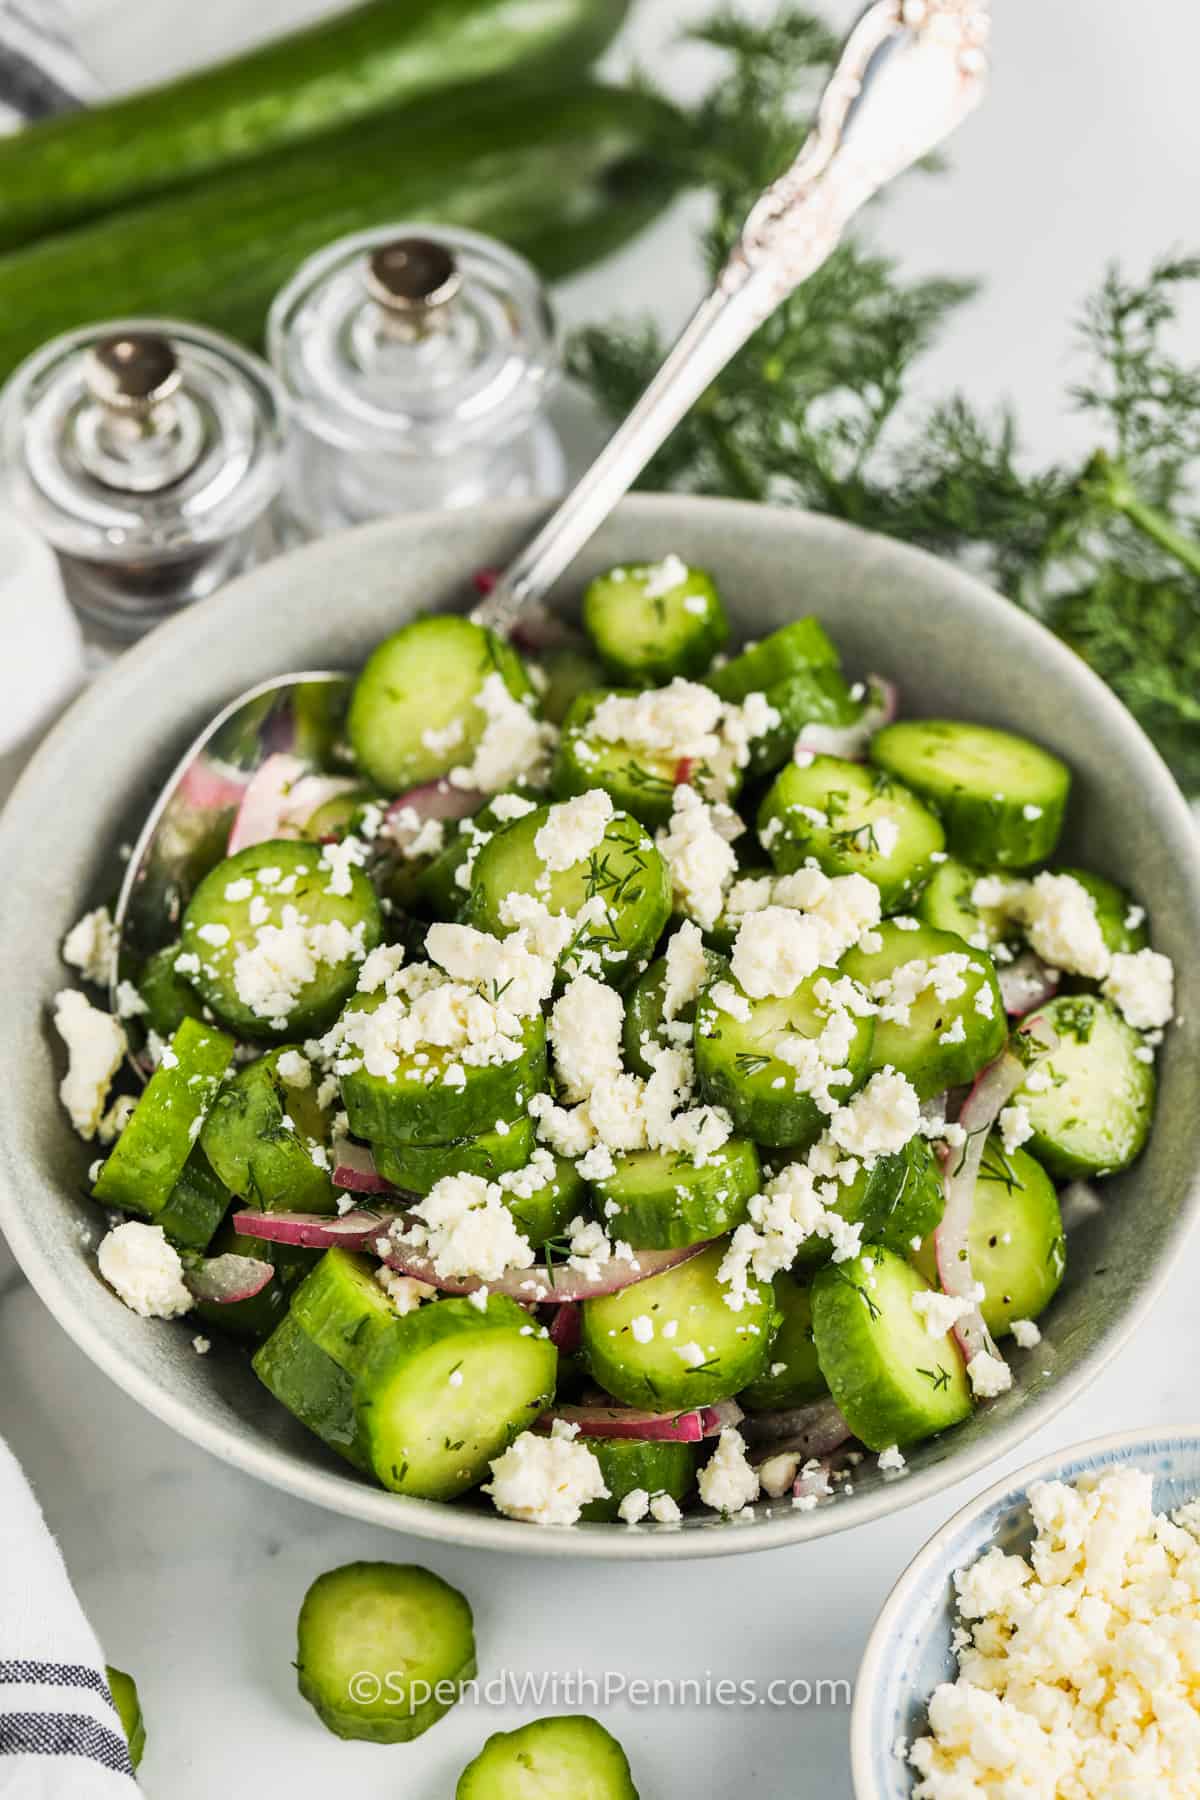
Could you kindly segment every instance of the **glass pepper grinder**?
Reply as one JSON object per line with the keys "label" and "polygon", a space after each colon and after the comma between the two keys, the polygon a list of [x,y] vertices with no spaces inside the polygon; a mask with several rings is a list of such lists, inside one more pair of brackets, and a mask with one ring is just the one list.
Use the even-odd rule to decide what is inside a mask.
{"label": "glass pepper grinder", "polygon": [[96,326],[57,338],[16,369],[0,396],[0,451],[8,497],[15,510],[38,530],[58,554],[66,589],[100,655],[128,642],[278,547],[270,513],[282,482],[284,442],[280,391],[268,367],[228,339],[194,326],[164,320],[134,320]]}
{"label": "glass pepper grinder", "polygon": [[273,303],[268,331],[269,355],[288,397],[291,426],[284,502],[295,529],[310,536],[400,511],[470,507],[491,498],[553,493],[562,487],[566,466],[558,439],[543,410],[561,369],[558,336],[549,300],[534,269],[502,244],[472,231],[403,223],[346,237],[305,262]]}

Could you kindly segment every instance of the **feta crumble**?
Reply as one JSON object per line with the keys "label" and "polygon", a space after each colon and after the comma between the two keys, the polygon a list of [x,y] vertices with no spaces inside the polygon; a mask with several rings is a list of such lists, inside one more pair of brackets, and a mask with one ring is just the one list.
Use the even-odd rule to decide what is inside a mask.
{"label": "feta crumble", "polygon": [[68,1066],[59,1088],[60,1098],[77,1133],[86,1141],[94,1137],[99,1129],[113,1077],[126,1054],[126,1036],[119,1022],[106,1012],[93,1007],[81,992],[63,989],[54,999],[54,1024],[68,1051]]}
{"label": "feta crumble", "polygon": [[62,960],[79,971],[84,980],[94,985],[107,989],[115,978],[118,940],[115,924],[107,907],[100,907],[82,916],[65,938],[62,947]]}
{"label": "feta crumble", "polygon": [[735,1427],[726,1427],[720,1434],[715,1452],[700,1472],[698,1482],[700,1497],[705,1505],[728,1516],[735,1514],[758,1498],[760,1490],[759,1475],[747,1460],[745,1441]]}
{"label": "feta crumble", "polygon": [[587,1446],[574,1441],[579,1429],[556,1419],[548,1436],[527,1431],[520,1434],[511,1446],[490,1463],[492,1478],[481,1490],[491,1496],[495,1508],[506,1516],[540,1525],[574,1525],[579,1519],[584,1505],[609,1495],[597,1458]]}
{"label": "feta crumble", "polygon": [[194,1299],[184,1284],[181,1258],[160,1227],[127,1220],[109,1231],[98,1247],[97,1256],[101,1275],[128,1308],[143,1317],[172,1318],[182,1316],[191,1310]]}

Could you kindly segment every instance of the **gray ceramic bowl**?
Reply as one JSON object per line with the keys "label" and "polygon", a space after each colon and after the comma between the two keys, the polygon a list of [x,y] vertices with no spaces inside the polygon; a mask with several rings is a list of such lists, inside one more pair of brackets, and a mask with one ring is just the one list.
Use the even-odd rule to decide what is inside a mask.
{"label": "gray ceramic bowl", "polygon": [[927,1703],[935,1687],[956,1674],[950,1643],[955,1621],[953,1575],[995,1545],[1010,1553],[1025,1553],[1033,1536],[1026,1497],[1033,1482],[1048,1480],[1075,1481],[1082,1475],[1132,1467],[1152,1474],[1154,1511],[1167,1514],[1200,1494],[1200,1429],[1186,1428],[1153,1433],[1131,1432],[1089,1441],[1032,1463],[970,1501],[919,1552],[892,1591],[872,1631],[857,1680],[851,1723],[852,1771],[856,1800],[909,1800],[915,1782],[911,1769],[894,1751],[901,1739],[906,1746],[927,1728]]}
{"label": "gray ceramic bowl", "polygon": [[482,1511],[391,1497],[344,1469],[264,1394],[241,1355],[223,1349],[198,1359],[186,1327],[136,1318],[100,1282],[83,1233],[96,1219],[80,1191],[90,1154],[73,1135],[56,1099],[61,1057],[48,1026],[48,1002],[64,980],[58,944],[76,917],[115,887],[117,845],[131,838],[158,784],[195,732],[242,687],[289,668],[356,665],[375,641],[420,609],[460,604],[472,569],[506,563],[542,516],[535,505],[505,505],[462,517],[415,517],[362,529],[270,564],[163,628],[126,656],[75,704],[30,765],[0,822],[0,938],[7,965],[7,1022],[0,1087],[0,1222],[33,1286],[88,1355],[159,1418],[240,1468],[335,1511],[413,1534],[538,1554],[638,1557],[714,1555],[812,1538],[878,1517],[984,1467],[1080,1391],[1145,1314],[1196,1203],[1200,1118],[1187,1076],[1200,1051],[1200,967],[1193,953],[1200,887],[1192,820],[1161,762],[1118,703],[1066,648],[978,583],[925,555],[819,518],[731,503],[645,496],[627,501],[589,547],[564,598],[573,600],[585,579],[614,561],[677,551],[715,571],[740,633],[756,637],[807,610],[823,617],[853,671],[895,676],[908,712],[958,714],[1023,730],[1065,756],[1077,774],[1067,851],[1107,874],[1129,879],[1150,906],[1156,944],[1176,960],[1184,1022],[1164,1051],[1159,1119],[1147,1153],[1132,1173],[1107,1185],[1105,1206],[1075,1227],[1066,1282],[1046,1321],[1046,1347],[1015,1356],[1015,1389],[958,1430],[915,1451],[903,1480],[866,1472],[849,1493],[807,1515],[778,1502],[732,1523],[690,1518],[682,1528],[595,1525],[540,1532]]}

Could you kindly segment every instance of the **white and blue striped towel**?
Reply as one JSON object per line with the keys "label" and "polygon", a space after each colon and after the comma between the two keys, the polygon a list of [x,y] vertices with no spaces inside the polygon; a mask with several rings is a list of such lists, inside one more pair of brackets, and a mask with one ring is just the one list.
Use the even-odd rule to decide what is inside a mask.
{"label": "white and blue striped towel", "polygon": [[0,133],[17,129],[21,124],[66,111],[97,97],[94,80],[71,44],[54,0],[0,0]]}

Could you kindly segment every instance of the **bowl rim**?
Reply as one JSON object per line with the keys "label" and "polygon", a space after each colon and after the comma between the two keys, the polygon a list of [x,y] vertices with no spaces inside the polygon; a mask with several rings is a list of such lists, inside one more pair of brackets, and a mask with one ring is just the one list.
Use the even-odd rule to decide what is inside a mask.
{"label": "bowl rim", "polygon": [[1200,1425],[1180,1425],[1130,1429],[1077,1442],[1041,1456],[974,1495],[934,1531],[897,1578],[874,1621],[857,1671],[850,1721],[850,1761],[855,1800],[895,1800],[876,1783],[873,1765],[877,1754],[874,1709],[882,1689],[889,1646],[897,1626],[942,1560],[947,1540],[994,1508],[1004,1509],[1027,1501],[1029,1487],[1038,1480],[1073,1479],[1072,1471],[1125,1459],[1130,1454],[1151,1456],[1181,1444],[1200,1449]]}
{"label": "bowl rim", "polygon": [[[760,1512],[654,1527],[594,1523],[532,1533],[527,1523],[373,1489],[350,1471],[296,1463],[288,1449],[261,1435],[252,1441],[234,1426],[195,1418],[186,1399],[132,1365],[68,1293],[18,1203],[16,1180],[0,1180],[0,1226],[19,1266],[54,1318],[97,1366],[151,1413],[184,1437],[249,1475],[327,1510],[412,1536],[509,1553],[640,1561],[723,1556],[813,1540],[865,1525],[932,1496],[996,1462],[1051,1419],[1089,1385],[1148,1315],[1200,1210],[1200,1162],[1192,1171],[1157,1265],[1119,1319],[1069,1372],[1036,1396],[1027,1396],[1013,1418],[965,1450],[854,1496],[854,1503],[800,1511],[781,1501]],[[685,532],[691,519],[741,515],[761,532],[801,529],[869,547],[927,570],[933,585],[951,575],[956,585],[1028,637],[1031,652],[1059,666],[1065,679],[1089,692],[1100,726],[1117,736],[1150,782],[1189,883],[1200,897],[1200,839],[1183,795],[1147,736],[1105,683],[1039,621],[947,559],[848,523],[802,509],[688,495],[645,493],[625,497],[616,514],[644,515],[648,529],[661,528],[666,510]],[[126,688],[185,648],[194,635],[233,626],[258,578],[301,557],[316,562],[344,554],[346,548],[445,526],[445,512],[421,512],[376,521],[311,542],[248,572],[147,634],[78,695],[29,760],[0,814],[0,854],[21,842],[19,822],[57,754],[58,741]],[[473,516],[496,526],[532,528],[553,509],[549,501],[508,500],[477,509]],[[10,1163],[10,1144],[0,1135],[0,1163]]]}

